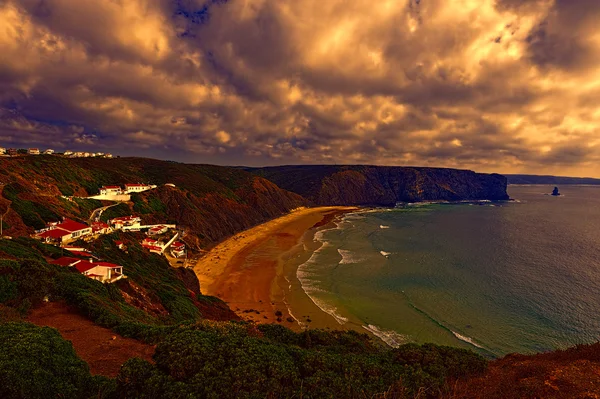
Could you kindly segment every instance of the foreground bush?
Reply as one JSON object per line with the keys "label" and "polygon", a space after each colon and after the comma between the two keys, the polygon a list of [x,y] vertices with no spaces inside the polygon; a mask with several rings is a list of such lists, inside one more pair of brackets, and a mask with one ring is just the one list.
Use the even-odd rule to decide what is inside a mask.
{"label": "foreground bush", "polygon": [[87,398],[91,396],[105,398],[111,395],[114,388],[111,380],[101,377],[91,377],[87,364],[78,358],[70,342],[65,341],[56,330],[46,327],[41,328],[27,323],[9,323],[0,325],[0,398],[47,398],[51,397],[72,398]]}
{"label": "foreground bush", "polygon": [[[486,360],[469,351],[433,345],[409,345],[391,351],[368,344],[359,349],[358,342],[367,342],[369,337],[354,333],[315,331],[297,333],[281,330],[277,337],[284,336],[285,344],[273,339],[257,336],[256,331],[242,325],[226,324],[216,327],[201,323],[176,329],[157,346],[153,364],[139,359],[133,359],[125,363],[117,379],[119,396],[124,398],[143,397],[254,398],[367,398],[386,393],[388,398],[412,398],[418,394],[422,397],[439,397],[446,389],[446,379],[464,377],[480,373],[485,370]],[[328,343],[314,346],[313,341],[323,340],[329,335]],[[267,326],[270,333],[280,328]]]}

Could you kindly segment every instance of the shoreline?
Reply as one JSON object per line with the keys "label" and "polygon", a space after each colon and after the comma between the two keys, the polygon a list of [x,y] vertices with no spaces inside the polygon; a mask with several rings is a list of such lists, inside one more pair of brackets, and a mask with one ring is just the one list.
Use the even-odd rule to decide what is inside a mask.
{"label": "shoreline", "polygon": [[[203,294],[217,297],[226,302],[233,311],[245,320],[260,323],[278,323],[296,330],[301,329],[303,324],[301,317],[310,320],[306,313],[313,315],[315,309],[308,309],[311,305],[328,318],[331,316],[316,306],[307,294],[300,302],[298,292],[292,293],[294,285],[297,292],[299,281],[289,281],[290,270],[284,270],[286,262],[294,257],[298,257],[305,247],[305,235],[314,235],[317,229],[331,225],[339,215],[356,211],[361,208],[336,206],[332,207],[304,208],[300,209],[237,234],[217,245],[198,261],[193,268],[200,282],[200,287]],[[309,306],[305,300],[311,301]]]}

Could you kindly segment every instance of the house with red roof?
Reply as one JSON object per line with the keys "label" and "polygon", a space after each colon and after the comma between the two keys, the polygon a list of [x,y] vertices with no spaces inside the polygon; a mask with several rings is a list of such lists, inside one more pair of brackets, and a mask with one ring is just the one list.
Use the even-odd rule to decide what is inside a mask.
{"label": "house with red roof", "polygon": [[35,238],[40,239],[46,243],[58,245],[63,245],[84,237],[92,233],[92,228],[84,224],[65,218],[63,222],[49,225],[49,228],[35,235]]}
{"label": "house with red roof", "polygon": [[163,234],[167,232],[168,231],[168,227],[164,225],[158,225],[160,226],[155,226],[151,228],[147,231],[147,233],[149,236],[153,236]]}
{"label": "house with red roof", "polygon": [[106,262],[98,262],[91,259],[90,260],[86,260],[69,257],[63,257],[51,262],[51,263],[65,267],[72,267],[80,273],[89,278],[105,283],[112,283],[125,277],[122,266]]}
{"label": "house with red roof", "polygon": [[141,218],[136,216],[128,216],[124,217],[118,217],[110,220],[109,223],[116,229],[122,229],[123,227],[138,226],[139,226],[141,222]]}
{"label": "house with red roof", "polygon": [[155,253],[161,255],[162,255],[164,251],[164,244],[154,239],[147,237],[141,242],[142,247],[149,250],[151,253]]}
{"label": "house with red roof", "polygon": [[171,253],[174,257],[182,257],[186,255],[186,248],[184,243],[179,241],[174,241],[176,242],[172,243],[170,247]]}
{"label": "house with red roof", "polygon": [[116,245],[118,249],[122,250],[126,250],[127,248],[124,242],[122,241],[115,241],[115,245]]}
{"label": "house with red roof", "polygon": [[116,185],[107,185],[109,186],[104,186],[100,188],[99,193],[100,191],[100,195],[120,195],[124,192],[123,191],[121,187]]}
{"label": "house with red roof", "polygon": [[93,234],[107,234],[111,232],[112,228],[106,223],[99,221],[92,223],[92,230]]}

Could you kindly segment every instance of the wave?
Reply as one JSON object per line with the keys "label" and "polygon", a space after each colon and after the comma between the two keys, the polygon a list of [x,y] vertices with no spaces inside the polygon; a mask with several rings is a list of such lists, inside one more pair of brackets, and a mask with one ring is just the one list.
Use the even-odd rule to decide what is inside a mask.
{"label": "wave", "polygon": [[396,204],[396,208],[411,207],[424,207],[434,205],[462,204],[486,204],[494,202],[490,200],[462,200],[454,201],[440,200],[438,201],[431,201],[409,202],[399,202]]}
{"label": "wave", "polygon": [[481,349],[485,349],[484,347],[476,343],[473,339],[466,336],[460,334],[456,332],[451,330],[455,337],[462,341],[470,344],[476,347]]}
{"label": "wave", "polygon": [[[336,307],[327,303],[323,300],[317,297],[316,294],[321,293],[328,293],[328,291],[322,289],[317,286],[318,280],[315,275],[310,269],[311,265],[317,264],[317,258],[319,255],[318,250],[313,253],[309,259],[298,267],[296,275],[301,284],[302,289],[315,305],[324,312],[330,315],[341,325],[345,324],[348,320],[347,318],[341,315]],[[325,245],[324,245],[318,249],[322,249]]]}
{"label": "wave", "polygon": [[384,330],[374,325],[368,324],[361,327],[370,332],[379,338],[389,346],[395,348],[396,348],[411,341],[407,337],[394,331],[388,330]]}
{"label": "wave", "polygon": [[434,318],[426,312],[414,305],[406,293],[403,290],[402,292],[407,300],[408,304],[416,311],[420,313],[426,317],[441,328],[451,333],[458,339],[462,341],[470,344],[478,348],[488,352],[492,353],[484,347],[478,344],[471,338],[460,334],[454,331],[447,327],[439,321]]}
{"label": "wave", "polygon": [[380,251],[380,254],[387,258],[390,257],[388,256],[392,254],[390,252]]}
{"label": "wave", "polygon": [[378,226],[381,228],[379,229],[389,229],[390,227],[391,226],[383,225]]}
{"label": "wave", "polygon": [[359,256],[359,255],[352,251],[340,249],[338,249],[338,253],[340,254],[342,258],[339,263],[340,265],[347,264],[355,264],[360,262],[364,260],[364,259]]}

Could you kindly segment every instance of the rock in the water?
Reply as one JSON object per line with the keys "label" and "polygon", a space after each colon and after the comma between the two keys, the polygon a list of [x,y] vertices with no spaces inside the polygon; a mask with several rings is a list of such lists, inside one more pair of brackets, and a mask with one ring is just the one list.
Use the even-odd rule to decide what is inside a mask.
{"label": "rock in the water", "polygon": [[553,190],[553,191],[551,195],[554,196],[560,196],[561,194],[559,192],[558,186],[557,188],[556,186]]}

